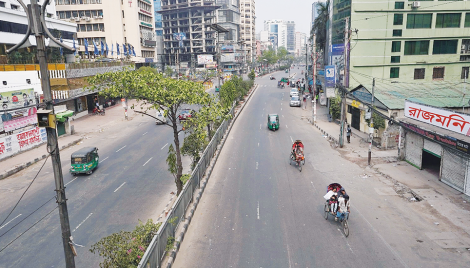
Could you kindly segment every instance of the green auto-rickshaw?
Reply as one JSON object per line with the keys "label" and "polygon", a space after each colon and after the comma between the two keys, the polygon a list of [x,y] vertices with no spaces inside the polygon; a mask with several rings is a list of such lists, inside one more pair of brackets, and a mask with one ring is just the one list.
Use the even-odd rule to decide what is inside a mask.
{"label": "green auto-rickshaw", "polygon": [[71,154],[71,166],[70,171],[73,176],[80,173],[92,174],[93,170],[97,167],[99,162],[98,149],[97,147],[85,147]]}
{"label": "green auto-rickshaw", "polygon": [[279,116],[276,114],[268,114],[268,120],[267,124],[269,129],[274,131],[279,129]]}

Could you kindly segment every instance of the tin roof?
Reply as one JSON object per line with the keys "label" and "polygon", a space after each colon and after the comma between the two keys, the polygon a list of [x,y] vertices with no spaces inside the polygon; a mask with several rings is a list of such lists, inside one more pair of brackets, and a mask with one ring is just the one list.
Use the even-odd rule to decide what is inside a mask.
{"label": "tin roof", "polygon": [[[441,81],[417,83],[392,83],[388,81],[378,82],[376,79],[376,83],[374,93],[375,98],[381,102],[390,109],[404,109],[405,105],[405,100],[409,100],[415,102],[443,108],[470,107],[469,103],[470,97],[470,83]],[[353,91],[363,87],[370,92],[372,91],[372,83],[368,84],[362,84],[351,91]]]}

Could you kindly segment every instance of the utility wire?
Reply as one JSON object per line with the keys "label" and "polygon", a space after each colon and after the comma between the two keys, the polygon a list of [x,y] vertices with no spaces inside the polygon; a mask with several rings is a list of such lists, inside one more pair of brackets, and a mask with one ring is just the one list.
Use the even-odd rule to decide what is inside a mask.
{"label": "utility wire", "polygon": [[16,208],[24,196],[36,179],[47,161],[48,157],[49,159],[50,153],[46,158],[43,164],[31,182],[25,190],[15,205],[4,220],[2,222],[0,225],[1,226],[3,225]]}
{"label": "utility wire", "polygon": [[56,206],[49,212],[44,216],[36,222],[30,227],[24,231],[24,232],[19,235],[4,247],[0,250],[0,253],[4,250],[10,245],[18,239],[24,234],[27,232],[36,225],[53,212],[55,211],[58,206]]}

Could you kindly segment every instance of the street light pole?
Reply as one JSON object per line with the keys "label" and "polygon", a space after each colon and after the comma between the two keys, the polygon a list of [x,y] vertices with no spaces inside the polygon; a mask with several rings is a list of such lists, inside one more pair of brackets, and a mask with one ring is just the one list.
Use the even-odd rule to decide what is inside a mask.
{"label": "street light pole", "polygon": [[[6,51],[10,53],[18,48],[26,42],[31,34],[35,35],[37,47],[37,57],[39,62],[41,79],[41,86],[44,96],[44,101],[46,105],[46,110],[53,111],[50,113],[54,114],[54,109],[51,90],[46,51],[45,38],[45,34],[49,37],[51,41],[56,43],[61,46],[75,52],[75,49],[67,46],[54,38],[47,28],[44,17],[46,7],[49,3],[49,0],[45,1],[41,7],[36,0],[31,0],[30,5],[26,6],[22,0],[17,0],[22,6],[28,18],[28,28],[24,39],[18,44]],[[70,228],[63,177],[56,128],[50,127],[46,127],[47,139],[47,149],[50,155],[53,168],[56,190],[56,200],[58,204],[62,235],[62,240],[67,268],[74,268],[75,264],[74,260],[75,252],[72,242],[72,238]]]}

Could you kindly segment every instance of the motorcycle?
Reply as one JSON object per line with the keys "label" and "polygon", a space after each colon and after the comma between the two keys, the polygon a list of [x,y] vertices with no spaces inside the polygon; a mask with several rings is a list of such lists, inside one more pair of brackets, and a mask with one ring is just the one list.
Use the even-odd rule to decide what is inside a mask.
{"label": "motorcycle", "polygon": [[271,80],[276,80],[276,78],[271,76],[270,79]]}
{"label": "motorcycle", "polygon": [[104,109],[100,109],[96,107],[93,109],[93,115],[103,115],[104,117],[105,113],[105,109],[103,108]]}

